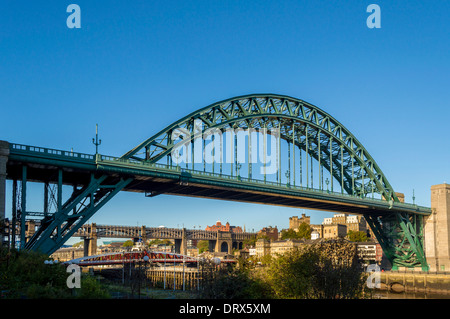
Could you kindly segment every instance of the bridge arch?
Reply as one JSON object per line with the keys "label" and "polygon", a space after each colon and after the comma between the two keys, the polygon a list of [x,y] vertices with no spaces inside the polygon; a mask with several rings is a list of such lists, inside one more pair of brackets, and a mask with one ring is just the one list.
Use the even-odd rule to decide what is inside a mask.
{"label": "bridge arch", "polygon": [[229,249],[228,244],[226,241],[223,241],[220,246],[220,252],[223,252],[228,253]]}
{"label": "bridge arch", "polygon": [[[424,270],[427,266],[423,248],[423,231],[424,217],[432,215],[431,209],[412,204],[400,203],[390,184],[372,157],[358,140],[339,122],[330,115],[312,104],[292,97],[270,94],[255,94],[228,99],[215,103],[196,111],[173,123],[140,144],[119,158],[99,154],[91,155],[16,144],[11,144],[7,164],[7,177],[13,180],[13,194],[20,191],[18,181],[22,181],[21,196],[13,196],[13,207],[19,208],[25,218],[27,213],[44,218],[28,242],[23,230],[20,235],[21,248],[33,250],[51,254],[66,241],[102,207],[120,191],[144,192],[152,197],[162,193],[288,206],[349,212],[363,214],[386,255],[393,265],[411,267],[421,265]],[[239,130],[250,131],[247,138],[248,164],[240,171],[242,162],[237,157],[237,146],[230,150],[230,176],[222,173],[222,167],[220,162],[220,174],[214,173],[215,163],[208,167],[212,172],[206,171],[206,138],[197,148],[198,134],[204,136],[209,129],[230,135],[224,141],[239,140]],[[264,183],[253,175],[253,165],[250,157],[252,129],[257,130],[258,139],[270,136],[269,143],[263,143],[264,147],[273,146],[271,137],[275,136],[276,153],[285,155],[278,157],[276,174],[263,172]],[[26,180],[44,182],[44,212],[26,212]],[[57,184],[58,209],[50,214],[47,209],[49,183]],[[186,170],[177,164],[173,167],[173,155],[180,145],[191,145],[191,154],[185,146]],[[62,185],[73,185],[73,193],[62,203]],[[204,172],[199,172],[194,156],[200,148]],[[233,238],[218,232],[218,239],[226,240],[230,249]],[[324,187],[324,177],[327,173],[331,180],[331,194],[327,194],[329,186]],[[338,196],[333,188],[334,183],[340,186],[341,192],[351,196]],[[201,238],[213,241],[211,233],[204,233]],[[378,200],[365,199],[370,193],[378,195]],[[248,179],[240,177],[247,167]],[[313,180],[313,171],[319,176],[318,182]],[[25,219],[22,219],[20,229],[25,230]],[[164,236],[175,236],[168,229]],[[140,230],[143,238],[151,235]],[[283,168],[287,172],[283,181]],[[79,173],[73,175],[74,167]]]}
{"label": "bridge arch", "polygon": [[[366,149],[351,132],[332,116],[316,106],[302,100],[287,96],[271,94],[256,94],[236,97],[214,103],[191,113],[166,127],[122,156],[122,158],[154,163],[165,161],[172,164],[172,151],[181,143],[194,145],[196,137],[207,130],[215,129],[222,133],[229,129],[266,130],[270,136],[277,130],[279,141],[279,167],[276,174],[276,182],[282,183],[285,175],[285,183],[313,188],[314,181],[317,188],[324,190],[329,188],[328,184],[331,183],[331,191],[334,191],[333,183],[337,183],[342,193],[364,197],[371,194],[390,201],[399,202],[394,190],[375,161]],[[229,174],[238,176],[241,163],[237,162],[235,155]],[[174,141],[175,130],[184,130],[188,136]],[[253,179],[251,159],[248,154],[248,176]],[[282,162],[287,160],[288,164],[284,163],[285,174],[282,174]],[[248,136],[247,143],[250,155],[251,142]],[[199,122],[203,125],[200,132],[197,126]],[[190,156],[194,157],[195,152],[193,147]],[[205,142],[203,144],[203,155],[205,150]],[[280,156],[282,148],[284,157]],[[301,167],[297,172],[296,165]],[[316,180],[312,177],[316,173]]]}

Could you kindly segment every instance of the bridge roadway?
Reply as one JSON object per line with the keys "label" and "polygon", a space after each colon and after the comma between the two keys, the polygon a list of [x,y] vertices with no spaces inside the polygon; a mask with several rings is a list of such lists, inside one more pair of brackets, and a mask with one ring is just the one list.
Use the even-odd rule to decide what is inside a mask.
{"label": "bridge roadway", "polygon": [[[323,189],[317,189],[274,182],[188,169],[183,169],[179,166],[147,162],[129,158],[112,157],[99,154],[93,155],[18,144],[9,144],[9,152],[6,164],[6,178],[13,181],[13,217],[20,221],[20,225],[25,225],[25,218],[42,218],[41,226],[30,240],[25,243],[25,227],[21,227],[21,248],[36,250],[51,254],[61,246],[105,204],[120,191],[143,193],[149,197],[165,194],[264,204],[362,215],[366,218],[389,259],[400,265],[421,265],[426,267],[421,241],[421,234],[416,235],[416,229],[421,229],[422,219],[432,214],[431,208],[396,201],[373,198],[368,194],[361,195],[338,193]],[[26,200],[27,182],[35,182],[44,183],[44,212],[34,212],[27,209]],[[47,209],[48,185],[54,185],[58,188],[55,195],[56,209],[53,213]],[[399,239],[391,240],[388,233],[389,227],[383,229],[383,224],[401,227],[400,232],[395,233]],[[62,192],[64,184],[73,187],[73,192],[64,204]],[[412,258],[411,262],[402,260]]]}
{"label": "bridge roadway", "polygon": [[47,183],[58,183],[59,171],[61,171],[62,184],[78,187],[88,186],[93,175],[107,175],[107,180],[104,184],[115,185],[120,179],[129,178],[130,182],[121,189],[125,191],[145,193],[149,197],[165,194],[197,197],[301,208],[313,209],[332,212],[345,212],[351,214],[388,214],[394,211],[427,216],[431,214],[431,209],[412,204],[389,201],[367,197],[362,198],[357,196],[323,190],[259,180],[188,169],[183,169],[179,166],[173,166],[156,163],[147,163],[134,160],[97,154],[93,155],[18,144],[10,144],[10,152],[7,164],[7,179],[21,180],[23,175],[23,165],[27,167],[27,181]]}
{"label": "bridge roadway", "polygon": [[216,231],[197,230],[187,229],[138,226],[126,226],[100,225],[94,224],[86,224],[81,227],[74,233],[73,237],[82,237],[85,241],[85,255],[94,255],[96,252],[96,240],[99,238],[128,238],[136,241],[141,238],[144,242],[148,239],[175,239],[175,252],[186,256],[187,240],[209,240],[209,251],[224,252],[231,253],[233,248],[241,249],[245,240],[256,238],[256,234],[246,232],[240,233]]}

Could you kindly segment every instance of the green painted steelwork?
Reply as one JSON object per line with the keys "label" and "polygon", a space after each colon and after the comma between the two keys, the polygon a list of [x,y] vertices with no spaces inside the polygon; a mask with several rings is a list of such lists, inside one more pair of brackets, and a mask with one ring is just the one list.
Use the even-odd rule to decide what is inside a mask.
{"label": "green painted steelwork", "polygon": [[[281,138],[292,143],[305,152],[306,156],[317,161],[321,158],[321,163],[341,185],[344,190],[349,194],[357,193],[365,197],[372,189],[387,199],[397,202],[399,201],[392,187],[374,160],[360,142],[339,122],[330,115],[312,104],[291,97],[271,94],[259,94],[238,97],[219,102],[198,110],[173,123],[155,135],[140,144],[122,156],[123,158],[134,159],[140,161],[157,162],[163,158],[169,156],[175,144],[171,138],[173,130],[181,128],[191,131],[191,141],[194,140],[194,120],[202,120],[205,130],[212,128],[224,129],[229,127],[234,128],[281,128]],[[307,186],[310,182],[310,172],[307,168]],[[333,191],[333,177],[330,184]],[[295,140],[291,140],[291,136],[297,136]],[[146,154],[140,158],[138,154]],[[355,177],[355,171],[360,172]],[[296,125],[296,130],[291,129]]]}
{"label": "green painted steelwork", "polygon": [[423,248],[423,216],[412,214],[402,213],[395,211],[391,214],[378,216],[374,215],[364,215],[382,248],[385,255],[391,262],[394,270],[400,267],[408,267],[406,268],[420,267],[426,272],[428,268]]}
{"label": "green painted steelwork", "polygon": [[[80,190],[75,188],[71,197],[62,205],[59,199],[58,209],[54,214],[45,216],[41,221],[41,226],[31,239],[25,243],[21,241],[24,248],[44,252],[48,254],[52,253],[63,244],[91,217],[107,202],[125,186],[132,180],[128,179],[122,179],[114,185],[104,185],[107,178],[106,174],[98,178],[91,176],[91,182]],[[58,183],[58,197],[61,198],[62,177]]]}

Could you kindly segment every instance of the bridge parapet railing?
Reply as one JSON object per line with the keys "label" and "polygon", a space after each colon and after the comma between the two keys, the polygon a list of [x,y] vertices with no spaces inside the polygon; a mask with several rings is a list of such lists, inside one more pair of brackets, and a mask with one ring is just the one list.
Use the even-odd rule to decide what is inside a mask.
{"label": "bridge parapet railing", "polygon": [[[152,163],[131,159],[127,159],[105,156],[102,155],[102,160],[106,160],[110,161],[119,162],[126,164],[130,164],[134,166],[153,168],[158,168],[173,171],[187,173],[194,175],[212,177],[232,181],[238,181],[242,183],[262,184],[277,187],[316,193],[319,194],[327,194],[342,198],[347,198],[362,199],[366,201],[372,201],[375,203],[381,202],[386,203],[387,201],[381,198],[372,197],[368,196],[362,197],[360,195],[350,194],[323,189],[319,189],[284,183],[250,178],[246,177],[236,176],[197,170],[189,169],[171,165],[158,163]],[[411,209],[418,209],[422,207],[412,203],[401,203],[397,202],[394,204],[403,207],[407,207]]]}
{"label": "bridge parapet railing", "polygon": [[296,189],[308,191],[313,191],[323,193],[327,193],[349,197],[356,197],[356,195],[352,195],[335,192],[324,190],[320,190],[306,187],[290,185],[286,185],[282,183],[278,182],[274,182],[265,180],[253,179],[239,176],[235,176],[224,174],[197,170],[184,168],[177,166],[166,164],[157,163],[153,163],[131,159],[118,158],[116,157],[101,155],[99,159],[101,161],[106,161],[118,163],[129,164],[140,167],[156,168],[160,168],[168,170],[193,174],[198,175],[224,179],[227,180],[261,184],[270,185],[278,187],[282,187],[290,189]]}
{"label": "bridge parapet railing", "polygon": [[165,238],[163,239],[172,238],[182,238],[182,229],[174,228],[146,228],[145,230],[147,239],[148,238]]}
{"label": "bridge parapet railing", "polygon": [[238,240],[243,240],[252,238],[256,237],[257,234],[255,233],[241,232],[243,233],[232,233],[232,238]]}
{"label": "bridge parapet railing", "polygon": [[217,239],[217,232],[213,231],[201,230],[187,230],[187,237],[188,239],[205,240],[213,240]]}
{"label": "bridge parapet railing", "polygon": [[[179,166],[157,163],[151,163],[135,159],[130,159],[98,154],[95,155],[69,151],[27,145],[14,143],[10,143],[10,150],[12,153],[17,152],[21,153],[47,155],[54,157],[59,157],[68,159],[72,159],[99,163],[103,162],[120,163],[138,168],[162,169],[179,173],[188,173],[194,175],[210,177],[232,181],[238,181],[241,183],[247,183],[263,185],[267,185],[279,188],[298,190],[320,194],[328,194],[340,198],[347,198],[362,199],[365,201],[372,201],[375,203],[388,202],[381,198],[362,197],[358,195],[342,193],[323,189],[319,189],[284,183],[249,178],[245,177],[228,175],[219,173],[182,168]],[[429,208],[410,203],[400,203],[396,202],[395,205],[401,207],[416,210],[424,209],[429,210]]]}
{"label": "bridge parapet railing", "polygon": [[12,143],[10,146],[10,150],[14,152],[16,151],[28,153],[46,154],[53,156],[59,156],[67,158],[72,158],[92,161],[95,160],[95,155],[88,154],[69,151],[60,150],[48,148],[33,146],[20,144],[16,144]]}
{"label": "bridge parapet railing", "polygon": [[158,163],[152,163],[138,160],[134,159],[127,159],[123,158],[104,155],[99,154],[97,158],[98,163],[99,162],[105,162],[122,163],[128,165],[132,165],[136,167],[137,167],[160,168],[170,170],[181,171],[181,168],[178,166],[169,165]]}

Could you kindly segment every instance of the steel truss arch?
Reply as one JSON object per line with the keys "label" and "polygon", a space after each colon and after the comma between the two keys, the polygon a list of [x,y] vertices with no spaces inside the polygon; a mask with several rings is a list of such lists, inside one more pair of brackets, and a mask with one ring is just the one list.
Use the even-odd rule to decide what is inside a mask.
{"label": "steel truss arch", "polygon": [[272,94],[254,94],[236,97],[217,102],[193,112],[168,126],[123,155],[122,158],[154,163],[168,156],[176,144],[171,139],[173,129],[182,128],[191,132],[190,140],[194,140],[194,120],[201,120],[204,125],[204,130],[215,128],[222,129],[227,127],[236,128],[262,128],[273,129],[278,126],[281,130],[281,138],[287,142],[293,144],[320,163],[339,183],[348,194],[364,196],[371,191],[378,193],[386,200],[400,202],[389,182],[375,161],[366,149],[349,130],[332,116],[316,106],[302,100],[288,96]]}

